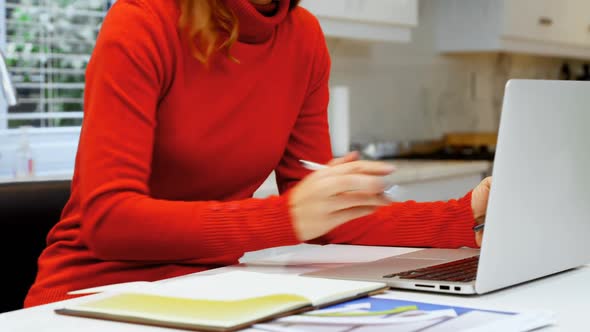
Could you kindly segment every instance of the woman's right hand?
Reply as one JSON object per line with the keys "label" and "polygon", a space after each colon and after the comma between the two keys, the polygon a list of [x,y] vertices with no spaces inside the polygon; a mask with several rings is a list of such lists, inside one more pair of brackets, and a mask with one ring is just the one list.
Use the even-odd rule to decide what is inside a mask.
{"label": "woman's right hand", "polygon": [[306,177],[293,188],[289,196],[289,202],[292,219],[297,236],[302,241],[307,241],[322,236],[338,226],[354,219],[373,213],[377,208],[391,204],[391,201],[383,196],[383,191],[386,187],[383,177],[396,170],[393,166],[382,162],[368,161],[359,161],[356,154],[352,153],[342,158],[333,160],[326,169],[316,171]]}

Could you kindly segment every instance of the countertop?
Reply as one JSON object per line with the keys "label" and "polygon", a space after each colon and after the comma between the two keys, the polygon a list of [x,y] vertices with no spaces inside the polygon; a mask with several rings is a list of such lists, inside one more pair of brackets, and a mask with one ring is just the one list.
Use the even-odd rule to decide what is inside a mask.
{"label": "countertop", "polygon": [[[489,161],[462,161],[440,160],[411,160],[396,159],[382,161],[391,163],[398,167],[396,171],[387,177],[387,182],[398,184],[414,184],[418,185],[431,181],[464,177],[469,176],[474,178],[489,174],[493,163]],[[274,172],[266,180],[254,194],[255,197],[261,198],[277,194],[277,189]],[[462,187],[458,187],[451,190],[451,196],[455,196],[473,188],[474,182]],[[436,196],[432,196],[413,193],[413,195],[425,198],[422,200],[438,200],[442,198]],[[424,186],[431,188],[427,183]],[[444,191],[450,191],[447,187]],[[435,190],[440,191],[440,188]]]}
{"label": "countertop", "polygon": [[400,160],[383,160],[396,166],[397,170],[388,177],[388,180],[398,184],[418,182],[449,177],[460,176],[471,174],[482,174],[490,172],[492,164],[490,161],[476,161],[424,160]]}
{"label": "countertop", "polygon": [[43,175],[27,177],[19,177],[17,178],[0,176],[0,185],[6,183],[15,183],[38,182],[61,181],[71,181],[72,177],[72,172],[62,172],[64,173],[59,173],[48,175]]}

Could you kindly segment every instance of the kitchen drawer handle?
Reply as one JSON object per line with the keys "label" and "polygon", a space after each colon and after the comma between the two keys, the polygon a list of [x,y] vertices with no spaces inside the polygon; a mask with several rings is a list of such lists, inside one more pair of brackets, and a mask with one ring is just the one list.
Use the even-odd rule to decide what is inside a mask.
{"label": "kitchen drawer handle", "polygon": [[553,20],[551,18],[547,17],[540,17],[538,23],[542,26],[547,26],[547,27],[552,25],[553,24]]}

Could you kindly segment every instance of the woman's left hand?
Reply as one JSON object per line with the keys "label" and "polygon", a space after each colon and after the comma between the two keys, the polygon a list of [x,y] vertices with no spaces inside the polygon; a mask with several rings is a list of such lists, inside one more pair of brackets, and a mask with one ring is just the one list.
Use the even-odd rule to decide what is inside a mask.
{"label": "woman's left hand", "polygon": [[[473,190],[472,195],[472,199],[471,203],[474,217],[477,223],[481,223],[485,220],[485,216],[491,184],[492,177],[487,177]],[[481,246],[483,234],[483,230],[481,230],[475,233],[477,246]]]}

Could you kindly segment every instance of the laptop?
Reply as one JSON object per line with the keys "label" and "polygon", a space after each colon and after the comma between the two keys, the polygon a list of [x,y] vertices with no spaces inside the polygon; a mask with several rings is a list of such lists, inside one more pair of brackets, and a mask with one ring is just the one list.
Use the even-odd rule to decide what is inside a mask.
{"label": "laptop", "polygon": [[384,282],[393,288],[460,294],[483,294],[571,269],[590,262],[590,82],[535,80],[510,80],[506,86],[493,170],[492,185],[486,214],[485,233],[481,249],[427,249],[366,263],[359,263],[303,274],[307,276]]}

